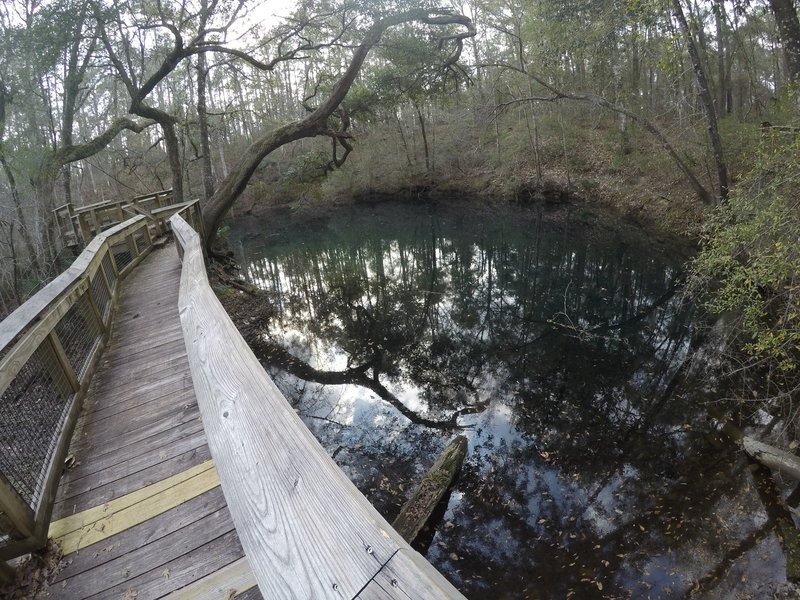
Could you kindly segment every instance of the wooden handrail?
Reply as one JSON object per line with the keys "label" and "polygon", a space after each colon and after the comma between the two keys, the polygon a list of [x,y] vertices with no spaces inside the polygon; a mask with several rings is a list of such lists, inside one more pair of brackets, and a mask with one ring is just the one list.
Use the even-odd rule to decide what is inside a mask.
{"label": "wooden handrail", "polygon": [[169,219],[183,263],[179,295],[179,309],[194,387],[208,441],[232,518],[263,596],[270,599],[295,598],[395,598],[464,599],[440,573],[408,545],[348,479],[297,416],[240,335],[211,288],[206,274],[201,238],[179,213]]}
{"label": "wooden handrail", "polygon": [[[60,422],[52,423],[47,455],[36,478],[36,487],[32,495],[23,492],[3,468],[10,464],[0,461],[0,531],[9,534],[9,540],[0,546],[0,571],[7,573],[3,561],[44,545],[59,475],[81,404],[106,341],[120,281],[150,252],[152,245],[146,217],[136,216],[105,231],[94,238],[71,266],[0,323],[0,394],[5,394],[19,376],[35,382],[34,391],[21,393],[21,402],[27,394],[42,394],[41,388],[51,389],[64,403]],[[58,327],[74,308],[89,328],[78,335],[88,336],[89,349],[74,350],[71,357],[66,341],[59,338]],[[31,367],[22,375],[34,356],[39,367]]]}
{"label": "wooden handrail", "polygon": [[85,242],[99,234],[104,227],[124,221],[127,214],[142,214],[155,216],[149,221],[154,233],[159,235],[166,230],[166,221],[170,215],[189,203],[180,203],[169,206],[164,205],[173,198],[171,189],[138,196],[131,199],[103,201],[80,207],[74,207],[70,204],[63,205],[54,210],[60,228],[68,243],[77,242],[82,238]]}

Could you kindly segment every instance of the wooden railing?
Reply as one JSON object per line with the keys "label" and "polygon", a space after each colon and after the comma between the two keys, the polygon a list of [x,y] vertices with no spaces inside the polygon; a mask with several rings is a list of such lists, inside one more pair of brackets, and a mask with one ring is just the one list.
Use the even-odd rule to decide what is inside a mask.
{"label": "wooden railing", "polygon": [[55,209],[54,213],[60,230],[68,245],[86,243],[104,230],[137,215],[143,215],[148,218],[151,234],[154,238],[166,232],[168,219],[177,211],[191,203],[172,204],[172,190],[165,190],[122,200],[106,201],[76,208],[71,204],[65,204]]}
{"label": "wooden railing", "polygon": [[179,309],[194,387],[206,434],[232,518],[263,596],[270,599],[297,598],[388,598],[463,599],[462,595],[388,524],[331,459],[289,405],[238,332],[208,283],[200,237],[179,213],[169,220],[183,261],[179,295]]}
{"label": "wooden railing", "polygon": [[107,337],[121,280],[150,252],[153,244],[147,216],[139,215],[106,230],[93,239],[70,267],[0,323],[0,578],[11,573],[4,561],[44,545],[57,484],[80,407]]}

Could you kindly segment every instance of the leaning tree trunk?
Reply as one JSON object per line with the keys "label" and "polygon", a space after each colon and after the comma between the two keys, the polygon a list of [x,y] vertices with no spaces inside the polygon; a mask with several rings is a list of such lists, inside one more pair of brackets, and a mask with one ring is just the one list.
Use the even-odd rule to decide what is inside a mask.
{"label": "leaning tree trunk", "polygon": [[361,42],[354,52],[348,67],[333,87],[329,97],[304,118],[276,129],[255,140],[244,152],[241,158],[231,169],[205,207],[204,216],[205,245],[209,250],[214,241],[218,227],[222,219],[244,190],[262,160],[273,151],[288,143],[302,138],[326,135],[337,139],[337,133],[330,128],[327,121],[336,111],[348,93],[370,51],[380,40],[384,32],[393,26],[414,21],[434,25],[462,25],[468,30],[463,33],[447,35],[443,39],[455,42],[457,48],[444,64],[449,67],[458,59],[463,48],[463,39],[474,36],[476,32],[474,25],[468,17],[423,9],[414,9],[409,11],[390,16],[376,22],[365,33]]}
{"label": "leaning tree trunk", "polygon": [[724,159],[721,140],[718,127],[718,122],[713,100],[698,49],[682,8],[680,0],[673,0],[674,15],[678,21],[687,44],[687,50],[692,63],[700,99],[706,113],[708,129],[717,172],[719,191],[719,199],[724,202],[727,198],[729,185],[727,169]]}

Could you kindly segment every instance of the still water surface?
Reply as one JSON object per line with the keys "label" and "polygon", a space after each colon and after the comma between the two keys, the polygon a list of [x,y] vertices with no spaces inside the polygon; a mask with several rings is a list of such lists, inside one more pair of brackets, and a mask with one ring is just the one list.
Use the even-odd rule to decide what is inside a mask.
{"label": "still water surface", "polygon": [[232,228],[230,239],[245,278],[270,293],[276,312],[263,326],[275,349],[266,362],[279,387],[339,465],[390,521],[447,442],[460,432],[469,438],[469,451],[459,479],[434,525],[416,545],[468,598],[758,598],[769,597],[785,583],[784,558],[749,471],[738,453],[715,440],[702,404],[713,394],[697,361],[696,315],[675,290],[683,256],[651,240],[595,227],[554,224],[528,209],[483,210],[385,204],[341,210],[336,216],[308,221],[287,216],[261,220],[242,217]]}

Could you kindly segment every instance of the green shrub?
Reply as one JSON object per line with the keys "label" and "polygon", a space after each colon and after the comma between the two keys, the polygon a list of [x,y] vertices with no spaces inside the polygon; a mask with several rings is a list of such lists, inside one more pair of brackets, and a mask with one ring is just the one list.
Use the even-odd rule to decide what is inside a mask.
{"label": "green shrub", "polygon": [[800,253],[800,142],[789,137],[779,144],[771,137],[763,140],[751,169],[733,189],[728,203],[718,208],[708,228],[701,251],[691,265],[689,289],[712,313],[733,315],[732,336],[736,349],[749,358],[747,367],[763,369],[770,386],[769,396],[791,400],[800,385]]}

